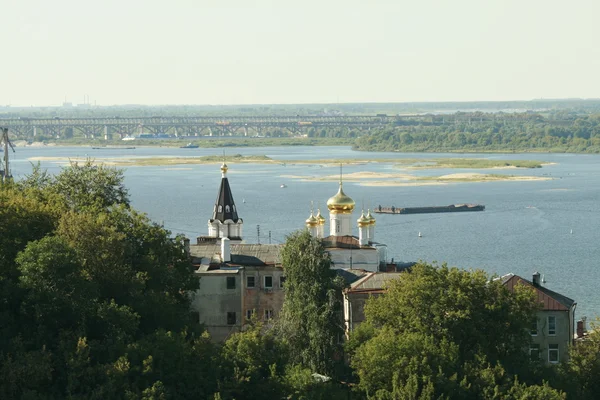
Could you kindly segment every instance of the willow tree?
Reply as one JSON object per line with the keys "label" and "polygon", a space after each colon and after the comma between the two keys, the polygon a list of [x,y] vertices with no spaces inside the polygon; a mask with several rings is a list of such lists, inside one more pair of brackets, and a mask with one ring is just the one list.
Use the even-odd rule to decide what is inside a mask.
{"label": "willow tree", "polygon": [[340,341],[343,336],[343,323],[341,315],[341,292],[344,286],[343,281],[330,267],[331,263],[330,257],[318,239],[313,237],[306,231],[299,231],[289,235],[281,252],[281,258],[286,277],[284,305],[277,326],[282,339],[289,349],[291,363],[300,365],[312,371],[330,375],[335,374],[341,361],[341,346]]}

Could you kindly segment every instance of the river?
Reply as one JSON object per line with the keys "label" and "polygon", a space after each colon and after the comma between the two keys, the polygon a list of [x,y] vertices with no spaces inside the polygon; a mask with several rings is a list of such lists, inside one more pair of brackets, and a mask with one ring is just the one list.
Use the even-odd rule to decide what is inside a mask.
{"label": "river", "polygon": [[[482,157],[496,159],[531,159],[554,163],[539,169],[513,169],[499,172],[513,175],[544,176],[554,179],[542,181],[472,182],[433,186],[370,187],[346,182],[343,189],[358,203],[353,218],[359,218],[361,204],[372,208],[378,205],[403,207],[477,203],[486,205],[485,212],[402,215],[377,215],[376,240],[388,245],[388,257],[398,261],[437,261],[468,269],[482,268],[492,274],[502,275],[511,272],[531,280],[532,272],[539,271],[547,280],[546,286],[577,301],[577,317],[597,315],[600,305],[600,275],[595,269],[600,258],[600,214],[598,207],[600,196],[600,156],[567,154],[424,154],[354,152],[348,147],[299,147],[227,148],[227,154],[264,155],[283,162],[277,165],[230,163],[229,178],[238,211],[244,222],[244,237],[249,242],[283,242],[287,234],[302,227],[310,212],[311,200],[323,209],[328,198],[337,192],[337,184],[333,182],[305,181],[281,176],[307,175],[318,176],[337,174],[339,169],[335,166],[293,164],[288,161],[302,159],[399,158]],[[192,238],[207,233],[207,220],[211,214],[220,181],[218,164],[204,165],[128,167],[125,171],[125,182],[130,191],[133,206],[175,233],[182,233]],[[96,159],[121,157],[196,156],[222,154],[222,149],[138,148],[132,150],[92,149],[88,147],[25,147],[13,154],[12,172],[17,179],[30,172],[30,157],[91,157]],[[392,165],[383,162],[344,166],[344,173],[361,172],[400,172]],[[489,170],[431,169],[414,172],[426,175],[439,175],[461,172],[490,172]],[[59,171],[64,162],[42,161],[42,166],[52,173]]]}

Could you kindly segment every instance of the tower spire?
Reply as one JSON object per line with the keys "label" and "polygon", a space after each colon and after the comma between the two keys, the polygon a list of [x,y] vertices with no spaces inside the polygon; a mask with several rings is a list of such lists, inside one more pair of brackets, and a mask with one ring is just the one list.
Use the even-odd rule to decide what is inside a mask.
{"label": "tower spire", "polygon": [[238,215],[236,207],[228,179],[226,175],[228,170],[228,165],[224,162],[220,168],[222,175],[221,183],[215,204],[213,210],[212,218],[208,221],[210,237],[226,237],[230,239],[237,239],[241,241],[243,220]]}

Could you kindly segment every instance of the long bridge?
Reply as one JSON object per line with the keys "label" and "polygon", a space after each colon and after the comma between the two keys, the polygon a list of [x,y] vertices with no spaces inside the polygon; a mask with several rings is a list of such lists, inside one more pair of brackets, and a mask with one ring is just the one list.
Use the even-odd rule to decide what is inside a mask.
{"label": "long bridge", "polygon": [[[238,135],[242,136],[259,135],[266,128],[283,128],[294,134],[300,133],[309,128],[316,127],[346,126],[364,129],[393,124],[398,120],[396,116],[380,115],[376,116],[175,116],[129,117],[69,118],[56,117],[52,118],[22,118],[0,119],[0,126],[7,127],[14,136],[26,138],[33,138],[41,133],[55,137],[62,137],[68,129],[87,137],[95,137],[116,134],[122,137],[141,133],[162,134],[172,134],[178,136],[200,136],[204,135],[229,136]],[[416,114],[405,118],[420,118]]]}
{"label": "long bridge", "polygon": [[58,138],[69,134],[89,138],[104,136],[106,138],[116,135],[123,137],[141,134],[184,136],[260,136],[265,129],[276,128],[286,130],[293,135],[302,133],[312,128],[344,126],[362,130],[391,125],[438,125],[460,123],[476,123],[492,120],[521,118],[517,116],[485,114],[474,117],[468,114],[437,115],[429,114],[394,115],[378,114],[376,115],[356,115],[352,116],[334,115],[307,116],[171,116],[131,117],[90,117],[80,118],[64,117],[42,118],[0,118],[0,127],[8,127],[11,134],[19,138],[32,139],[41,134]]}

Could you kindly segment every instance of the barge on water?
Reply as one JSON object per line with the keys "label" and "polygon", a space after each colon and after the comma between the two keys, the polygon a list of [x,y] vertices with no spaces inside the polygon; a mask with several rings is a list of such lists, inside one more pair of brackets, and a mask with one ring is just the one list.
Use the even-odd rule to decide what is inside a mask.
{"label": "barge on water", "polygon": [[408,214],[431,213],[461,212],[474,211],[485,211],[485,205],[473,204],[455,204],[457,205],[422,207],[409,207],[405,208],[397,207],[385,207],[379,206],[375,208],[374,212],[382,214]]}

